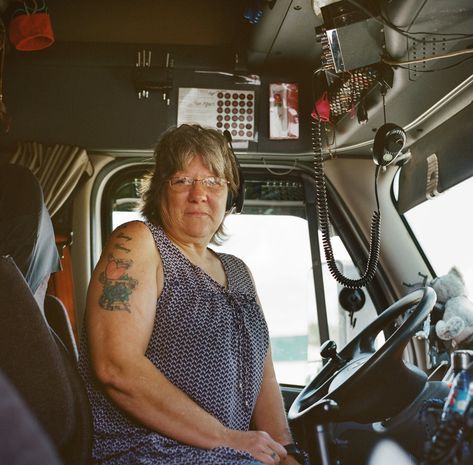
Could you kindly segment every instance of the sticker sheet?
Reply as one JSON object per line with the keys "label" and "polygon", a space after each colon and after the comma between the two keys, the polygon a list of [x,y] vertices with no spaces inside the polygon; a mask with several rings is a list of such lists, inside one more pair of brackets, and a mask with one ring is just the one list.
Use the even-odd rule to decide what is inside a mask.
{"label": "sticker sheet", "polygon": [[199,124],[206,127],[212,127],[222,132],[226,129],[231,133],[233,140],[240,141],[256,141],[255,126],[255,92],[246,90],[210,89],[188,88],[179,88],[179,92],[177,124]]}

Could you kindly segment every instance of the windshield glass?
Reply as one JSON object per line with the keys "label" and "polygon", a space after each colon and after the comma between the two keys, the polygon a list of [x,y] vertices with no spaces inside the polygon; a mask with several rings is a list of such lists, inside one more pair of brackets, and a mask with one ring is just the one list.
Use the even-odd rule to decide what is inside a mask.
{"label": "windshield glass", "polygon": [[473,197],[473,177],[447,190],[434,199],[424,202],[405,213],[405,217],[437,276],[446,274],[452,266],[456,266],[462,274],[469,294],[473,295],[473,215],[471,205]]}

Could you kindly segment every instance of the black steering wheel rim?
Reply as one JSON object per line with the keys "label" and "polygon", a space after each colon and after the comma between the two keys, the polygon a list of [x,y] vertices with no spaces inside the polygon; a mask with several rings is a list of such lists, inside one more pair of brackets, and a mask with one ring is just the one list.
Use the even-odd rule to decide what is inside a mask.
{"label": "black steering wheel rim", "polygon": [[[290,422],[308,418],[322,422],[326,420],[345,421],[356,421],[362,423],[368,423],[388,418],[399,412],[416,398],[425,386],[427,379],[426,374],[413,365],[404,361],[402,357],[405,347],[420,325],[430,313],[436,301],[435,291],[428,286],[414,291],[400,299],[385,310],[338,353],[347,363],[341,368],[333,360],[326,364],[323,368],[301,392],[291,406],[288,415]],[[414,306],[412,312],[379,349],[375,350],[374,343],[377,335],[396,319]],[[339,408],[336,414],[323,408],[328,399],[336,402]],[[339,385],[331,388],[332,383],[337,376],[342,377],[352,370]]]}

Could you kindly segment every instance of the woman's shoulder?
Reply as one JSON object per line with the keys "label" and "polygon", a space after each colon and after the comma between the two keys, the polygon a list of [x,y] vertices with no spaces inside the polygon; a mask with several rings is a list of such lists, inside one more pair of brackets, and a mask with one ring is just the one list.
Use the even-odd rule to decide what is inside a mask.
{"label": "woman's shoulder", "polygon": [[256,298],[257,303],[258,301],[254,279],[249,267],[242,259],[234,255],[226,253],[219,253],[220,259],[224,265],[230,284],[230,290],[239,292],[247,295],[251,298]]}
{"label": "woman's shoulder", "polygon": [[155,247],[152,232],[145,222],[137,220],[124,223],[117,227],[112,233],[107,243],[107,248],[112,248],[116,252],[123,251],[121,252],[129,253],[132,251],[144,251]]}
{"label": "woman's shoulder", "polygon": [[229,253],[223,252],[216,252],[220,259],[224,260],[228,262],[236,263],[245,265],[246,266],[243,260],[239,257],[235,255]]}
{"label": "woman's shoulder", "polygon": [[228,268],[233,271],[251,275],[249,268],[243,260],[239,257],[235,255],[227,253],[217,253],[220,259],[226,266]]}
{"label": "woman's shoulder", "polygon": [[150,235],[150,229],[147,224],[143,221],[137,220],[126,222],[118,226],[111,234],[111,238],[121,238],[127,240],[131,240],[135,238],[143,239],[142,238]]}

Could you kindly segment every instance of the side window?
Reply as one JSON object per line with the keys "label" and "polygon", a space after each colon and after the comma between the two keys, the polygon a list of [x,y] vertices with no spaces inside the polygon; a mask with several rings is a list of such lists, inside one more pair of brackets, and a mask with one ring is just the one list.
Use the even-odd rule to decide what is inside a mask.
{"label": "side window", "polygon": [[320,345],[315,310],[315,296],[309,233],[306,216],[303,184],[297,180],[262,180],[256,179],[246,179],[246,190],[244,212],[240,215],[230,215],[226,220],[226,230],[228,239],[220,247],[212,247],[217,251],[232,253],[243,259],[251,271],[268,325],[277,378],[280,383],[297,384],[304,384],[316,368],[310,366],[312,361],[319,365],[317,352]]}
{"label": "side window", "polygon": [[[465,201],[473,197],[473,177],[472,177],[446,190],[440,195],[422,203],[407,211],[404,216],[432,267],[438,276],[447,274],[450,269],[455,266],[463,276],[467,291],[471,296],[473,292],[473,266],[472,253],[473,221],[472,216],[465,208]],[[444,246],[439,248],[439,244],[445,244],[448,249],[447,254]]]}
{"label": "side window", "polygon": [[[321,369],[320,342],[312,263],[311,244],[302,181],[297,177],[283,179],[270,176],[265,172],[261,174],[246,175],[246,190],[244,210],[242,214],[228,216],[225,223],[227,239],[221,246],[211,246],[214,250],[233,254],[243,259],[252,273],[269,328],[273,357],[278,381],[284,384],[303,385]],[[365,302],[357,313],[350,314],[342,307],[339,297],[342,288],[331,276],[324,262],[323,250],[321,252],[324,289],[330,338],[341,348],[377,315],[365,290]],[[141,218],[137,210],[140,179],[145,170],[141,168],[141,172],[133,171],[117,175],[110,180],[103,201],[103,216],[105,235],[124,222]],[[339,237],[334,233],[332,239],[333,250],[341,271],[353,278],[360,276]]]}

